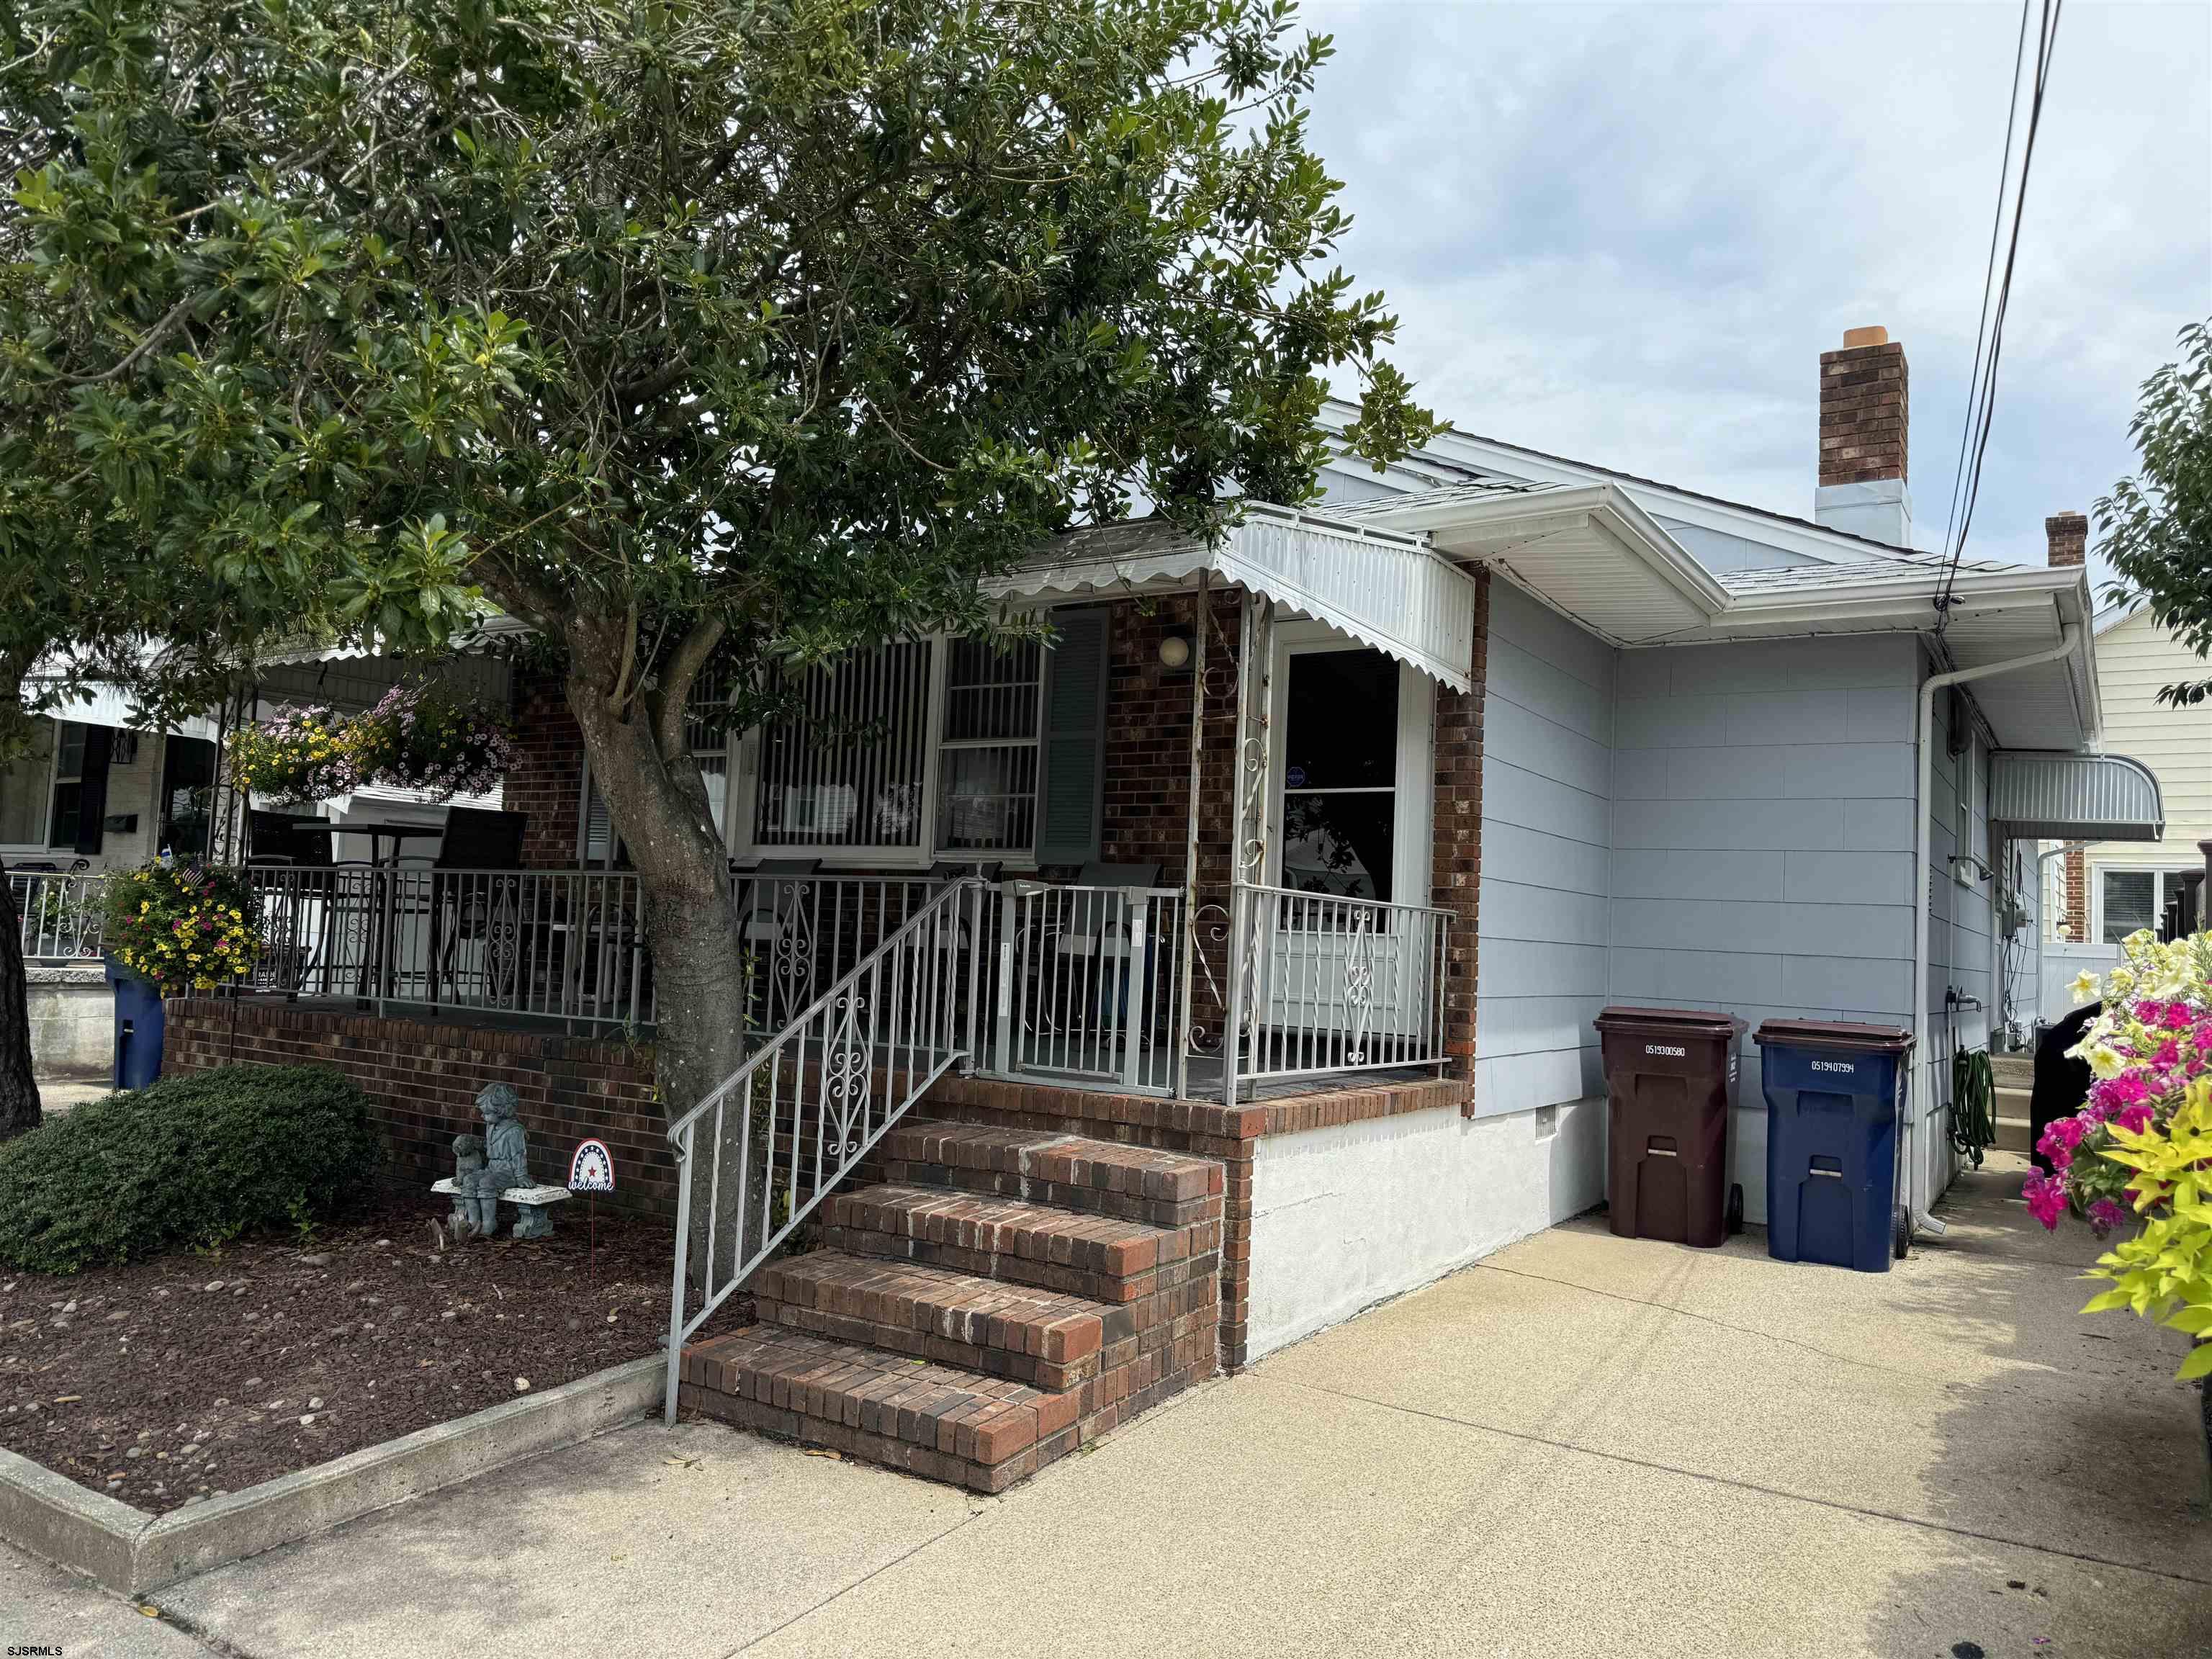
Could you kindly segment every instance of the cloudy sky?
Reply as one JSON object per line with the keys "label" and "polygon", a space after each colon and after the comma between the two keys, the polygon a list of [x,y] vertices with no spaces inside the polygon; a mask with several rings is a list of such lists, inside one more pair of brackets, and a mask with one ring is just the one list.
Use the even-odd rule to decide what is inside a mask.
{"label": "cloudy sky", "polygon": [[[1336,38],[1314,106],[1314,136],[1357,220],[1344,262],[1364,285],[1383,288],[1402,320],[1395,360],[1458,428],[1809,517],[1814,486],[1817,356],[1852,325],[1881,323],[1905,346],[1911,379],[1911,481],[1917,542],[1942,542],[1971,368],[2020,14],[2015,4],[1478,4],[1475,0],[1307,0],[1304,21]],[[2044,514],[2090,505],[2132,465],[2124,429],[2142,379],[2167,357],[2178,326],[2212,314],[2212,3],[2096,4],[2074,0],[2064,9],[2028,194],[1990,442],[1968,554],[2041,563]]]}

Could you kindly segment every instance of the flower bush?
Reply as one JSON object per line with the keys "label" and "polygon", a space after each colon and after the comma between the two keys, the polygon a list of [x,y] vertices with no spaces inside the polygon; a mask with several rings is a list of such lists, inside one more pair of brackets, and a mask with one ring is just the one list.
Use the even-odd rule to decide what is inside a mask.
{"label": "flower bush", "polygon": [[327,799],[372,783],[423,791],[434,800],[488,791],[513,763],[512,731],[504,719],[483,708],[459,703],[435,688],[404,684],[390,690],[373,709],[347,719],[321,706],[282,709],[272,721],[244,727],[231,739],[232,764],[237,781],[257,793],[284,803]]}
{"label": "flower bush", "polygon": [[232,870],[203,867],[195,863],[170,866],[156,862],[110,876],[105,890],[104,949],[126,969],[151,983],[165,998],[191,989],[207,990],[241,976],[249,969],[262,945],[255,900],[242,878]]}
{"label": "flower bush", "polygon": [[[2161,944],[2142,930],[2123,940],[2124,962],[2103,978],[2085,971],[2072,985],[2077,1002],[2101,999],[2105,1006],[2070,1054],[2087,1061],[2094,1078],[2080,1112],[2051,1123],[2037,1145],[2056,1173],[2030,1175],[2022,1194],[2037,1219],[2051,1230],[2069,1212],[2086,1221],[2101,1239],[2135,1222],[2137,1230],[2102,1256],[2091,1273],[2113,1284],[2088,1304],[2084,1312],[2124,1308],[2197,1338],[2212,1334],[2212,934]],[[2179,1373],[2184,1379],[2212,1375],[2212,1341],[2196,1346]]]}
{"label": "flower bush", "polygon": [[511,765],[514,749],[508,723],[480,707],[460,705],[434,688],[404,684],[390,690],[374,708],[347,723],[346,740],[365,781],[427,792],[433,799],[447,799],[456,793],[483,793],[495,785]]}
{"label": "flower bush", "polygon": [[318,706],[282,708],[270,722],[240,726],[229,741],[230,764],[236,781],[255,793],[285,803],[319,800],[349,793],[363,781],[354,750],[348,740],[345,722],[327,708]]}

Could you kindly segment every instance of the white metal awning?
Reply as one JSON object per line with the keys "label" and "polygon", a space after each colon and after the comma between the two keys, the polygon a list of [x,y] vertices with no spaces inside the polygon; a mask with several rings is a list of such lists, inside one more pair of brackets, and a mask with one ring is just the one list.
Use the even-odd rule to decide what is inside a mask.
{"label": "white metal awning", "polygon": [[1461,691],[1471,690],[1477,586],[1472,576],[1437,555],[1422,537],[1370,528],[1268,506],[1250,503],[1217,546],[1156,518],[1074,532],[1057,538],[1045,555],[985,587],[1000,599],[1070,599],[1181,590],[1203,568],[1346,634]]}
{"label": "white metal awning", "polygon": [[2148,766],[2128,757],[2029,750],[1999,750],[1991,764],[1990,817],[2014,838],[2110,841],[2160,841],[2164,832],[2163,806],[2158,781]]}
{"label": "white metal awning", "polygon": [[1617,484],[1517,486],[1468,482],[1403,496],[1362,502],[1352,514],[1363,524],[1424,534],[1440,554],[1496,568],[1544,603],[1611,644],[1626,646],[1652,642],[1708,625],[1729,606],[1727,590]]}

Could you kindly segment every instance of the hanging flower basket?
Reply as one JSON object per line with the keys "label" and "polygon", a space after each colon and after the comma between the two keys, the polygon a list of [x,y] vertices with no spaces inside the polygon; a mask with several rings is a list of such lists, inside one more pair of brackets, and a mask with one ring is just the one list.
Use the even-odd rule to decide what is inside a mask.
{"label": "hanging flower basket", "polygon": [[327,708],[318,706],[282,708],[270,722],[243,726],[229,739],[230,763],[234,781],[253,793],[280,802],[300,803],[320,800],[350,793],[362,780],[348,738],[345,722]]}
{"label": "hanging flower basket", "polygon": [[103,949],[123,969],[153,986],[162,997],[178,995],[189,989],[209,990],[245,976],[263,946],[257,903],[246,884],[236,872],[193,862],[173,865],[156,862],[109,876],[104,890]]}
{"label": "hanging flower basket", "polygon": [[481,794],[495,786],[512,763],[514,744],[507,721],[481,706],[459,704],[433,687],[393,686],[374,708],[346,723],[346,743],[365,782],[423,791],[434,800],[445,800],[458,793]]}

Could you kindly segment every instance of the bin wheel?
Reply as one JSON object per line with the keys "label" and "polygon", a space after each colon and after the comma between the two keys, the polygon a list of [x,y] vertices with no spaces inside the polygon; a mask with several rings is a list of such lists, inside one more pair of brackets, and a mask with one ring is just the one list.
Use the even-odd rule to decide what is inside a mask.
{"label": "bin wheel", "polygon": [[1741,1235],[1744,1227],[1744,1206],[1743,1189],[1741,1183],[1731,1183],[1725,1211],[1725,1231],[1729,1236]]}
{"label": "bin wheel", "polygon": [[1894,1212],[1893,1229],[1893,1245],[1895,1259],[1902,1261],[1907,1259],[1910,1252],[1911,1237],[1911,1223],[1908,1211],[1900,1207]]}

